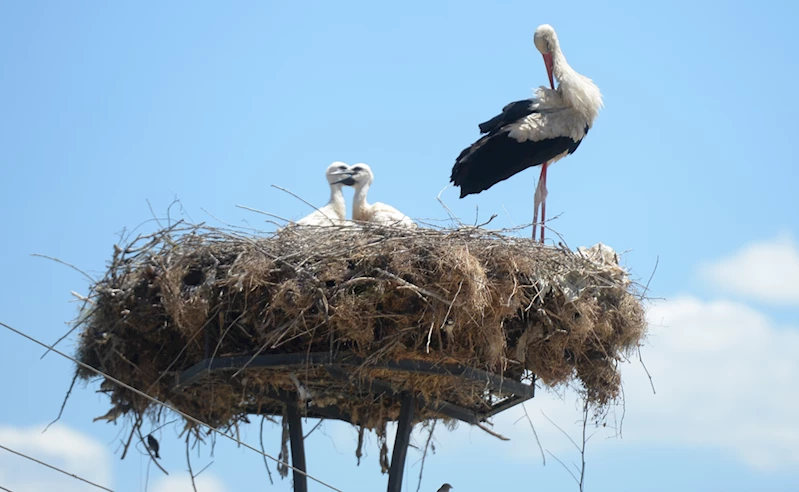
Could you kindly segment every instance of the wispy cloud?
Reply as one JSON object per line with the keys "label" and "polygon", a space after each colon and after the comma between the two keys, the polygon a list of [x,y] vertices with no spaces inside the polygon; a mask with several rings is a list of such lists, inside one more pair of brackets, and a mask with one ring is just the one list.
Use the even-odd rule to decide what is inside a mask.
{"label": "wispy cloud", "polygon": [[[110,454],[104,445],[88,436],[63,425],[55,424],[46,433],[42,433],[44,425],[25,427],[0,426],[0,443],[7,447],[58,467],[101,485],[112,488]],[[86,490],[88,486],[84,483],[0,449],[0,475],[3,485],[16,492],[33,492],[45,490],[73,491],[77,492]]]}
{"label": "wispy cloud", "polygon": [[799,305],[799,269],[799,246],[787,233],[771,240],[751,243],[730,256],[703,266],[701,270],[702,276],[722,291],[771,304]]}

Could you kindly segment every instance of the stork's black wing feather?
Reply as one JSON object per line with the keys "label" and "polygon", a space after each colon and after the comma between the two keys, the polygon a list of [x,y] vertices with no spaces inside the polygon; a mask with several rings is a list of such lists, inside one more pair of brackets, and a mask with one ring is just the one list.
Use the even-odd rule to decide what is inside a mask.
{"label": "stork's black wing feather", "polygon": [[534,98],[511,102],[502,108],[502,113],[489,120],[478,125],[481,134],[488,133],[499,130],[506,125],[514,122],[536,112],[532,107],[539,101]]}
{"label": "stork's black wing feather", "polygon": [[476,142],[461,152],[452,170],[451,181],[460,188],[460,198],[486,190],[495,184],[508,178],[528,168],[542,164],[565,152],[573,153],[582,141],[576,141],[569,137],[560,137],[536,141],[519,142],[508,135],[508,131],[496,131],[482,137]]}

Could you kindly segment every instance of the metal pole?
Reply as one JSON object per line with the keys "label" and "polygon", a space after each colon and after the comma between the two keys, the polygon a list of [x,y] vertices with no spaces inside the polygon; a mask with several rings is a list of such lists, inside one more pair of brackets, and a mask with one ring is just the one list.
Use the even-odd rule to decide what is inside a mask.
{"label": "metal pole", "polygon": [[[307,473],[306,465],[304,443],[301,418],[298,406],[293,403],[287,403],[287,416],[289,427],[289,431],[292,459],[292,466]],[[295,470],[293,473],[293,483],[295,492],[307,492],[307,476],[303,474],[299,473]]]}
{"label": "metal pole", "polygon": [[404,469],[411,432],[413,427],[414,409],[414,396],[408,392],[403,394],[397,430],[389,473],[388,492],[401,492]]}

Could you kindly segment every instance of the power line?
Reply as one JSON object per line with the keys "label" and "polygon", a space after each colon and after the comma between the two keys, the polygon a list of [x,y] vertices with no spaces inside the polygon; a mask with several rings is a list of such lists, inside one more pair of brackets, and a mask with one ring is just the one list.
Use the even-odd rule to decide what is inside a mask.
{"label": "power line", "polygon": [[93,367],[80,361],[29,335],[0,321],[1,326],[77,364],[82,367],[91,371],[98,375],[105,377],[116,384],[125,388],[143,397],[176,413],[185,419],[208,428],[212,431],[240,445],[289,468],[326,487],[337,492],[343,492],[343,491],[289,464],[255,448],[247,443],[243,442],[196,418],[185,413],[180,410],[145,393]]}
{"label": "power line", "polygon": [[14,492],[2,486],[0,486],[0,491],[9,492]]}
{"label": "power line", "polygon": [[73,474],[47,463],[32,457],[6,447],[0,444],[0,449],[2,449],[12,453],[59,472],[103,490],[110,492],[114,492],[113,490],[97,484],[92,482],[77,475]]}

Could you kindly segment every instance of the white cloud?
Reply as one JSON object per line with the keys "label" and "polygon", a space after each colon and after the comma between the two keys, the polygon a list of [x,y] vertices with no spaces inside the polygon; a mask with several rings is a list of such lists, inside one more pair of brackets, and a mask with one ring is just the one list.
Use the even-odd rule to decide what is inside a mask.
{"label": "white cloud", "polygon": [[[0,443],[6,447],[61,468],[68,472],[107,487],[111,488],[111,457],[105,446],[88,436],[63,425],[55,424],[46,433],[42,433],[44,425],[25,427],[0,426]],[[86,490],[87,485],[80,481],[8,452],[0,449],[0,475],[4,486],[16,492],[34,492],[44,490],[57,490],[66,492]]]}
{"label": "white cloud", "polygon": [[725,301],[704,302],[693,298],[684,297],[656,305],[649,311],[652,333],[650,340],[652,347],[645,351],[645,361],[654,378],[658,394],[652,395],[643,371],[627,370],[627,405],[630,427],[626,437],[637,440],[655,440],[695,446],[712,446],[731,453],[750,466],[761,469],[799,466],[799,428],[795,423],[796,409],[799,405],[799,392],[794,389],[799,376],[799,331],[796,327],[780,327],[763,314],[743,304]]}
{"label": "white cloud", "polygon": [[[622,368],[626,405],[622,439],[604,439],[614,435],[621,408],[608,419],[608,426],[588,443],[587,453],[640,452],[641,448],[662,445],[712,450],[717,456],[731,457],[752,468],[759,470],[799,468],[799,427],[796,423],[796,410],[799,406],[799,392],[795,389],[799,374],[799,327],[780,327],[763,314],[743,304],[726,301],[705,302],[694,298],[684,297],[653,305],[648,313],[651,335],[643,353],[644,361],[653,377],[657,393],[653,395],[648,377],[637,359]],[[508,459],[541,464],[541,455],[522,409],[519,405],[496,418],[494,430],[511,438],[509,443],[501,443],[479,430],[462,424],[456,433],[438,432],[436,437],[448,450],[479,449],[505,454]],[[542,411],[579,443],[581,407],[573,391],[559,396],[542,391],[526,405],[543,446],[565,462],[579,461],[579,455],[569,440],[542,415]],[[547,466],[560,466],[547,454]]]}
{"label": "white cloud", "polygon": [[799,305],[799,284],[796,280],[799,276],[799,246],[789,235],[782,235],[772,240],[752,243],[730,256],[704,266],[701,270],[702,275],[721,290],[772,304],[786,304]]}
{"label": "white cloud", "polygon": [[[154,482],[151,490],[154,492],[194,492],[189,474],[186,473],[160,478]],[[199,477],[195,478],[195,483],[197,488],[197,492],[226,492],[227,490],[223,483],[220,479],[206,471],[202,473]]]}

